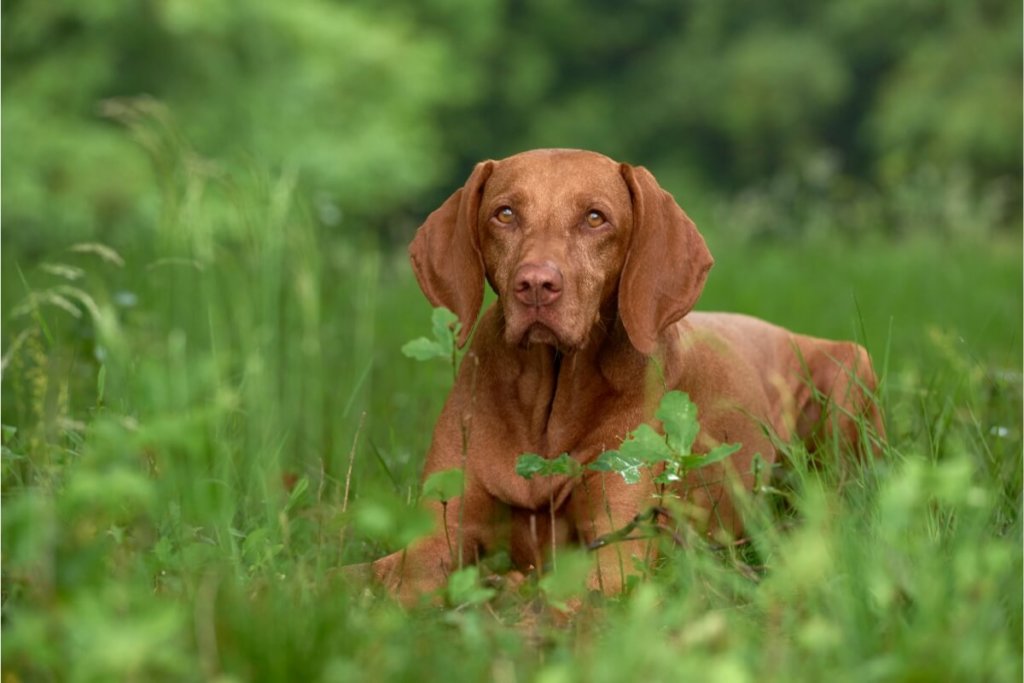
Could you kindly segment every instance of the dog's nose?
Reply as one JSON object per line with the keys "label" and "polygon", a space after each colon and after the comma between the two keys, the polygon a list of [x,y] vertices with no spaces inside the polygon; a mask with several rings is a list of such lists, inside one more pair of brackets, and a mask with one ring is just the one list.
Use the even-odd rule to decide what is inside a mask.
{"label": "dog's nose", "polygon": [[520,266],[515,273],[514,288],[515,296],[523,303],[529,306],[537,307],[550,305],[560,297],[563,289],[563,278],[559,269],[550,263],[537,264],[533,263],[527,263]]}

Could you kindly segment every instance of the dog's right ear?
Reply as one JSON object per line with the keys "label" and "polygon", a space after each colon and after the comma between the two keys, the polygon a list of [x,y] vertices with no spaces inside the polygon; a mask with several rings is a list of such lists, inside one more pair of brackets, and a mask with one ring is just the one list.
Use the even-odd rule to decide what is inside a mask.
{"label": "dog's right ear", "polygon": [[483,300],[484,264],[480,248],[477,222],[483,188],[493,169],[493,162],[487,161],[477,164],[463,187],[453,193],[440,207],[430,214],[425,222],[418,230],[409,249],[414,272],[421,289],[433,306],[445,306],[456,314],[461,324],[461,330],[457,342],[459,347],[464,346],[474,325]]}

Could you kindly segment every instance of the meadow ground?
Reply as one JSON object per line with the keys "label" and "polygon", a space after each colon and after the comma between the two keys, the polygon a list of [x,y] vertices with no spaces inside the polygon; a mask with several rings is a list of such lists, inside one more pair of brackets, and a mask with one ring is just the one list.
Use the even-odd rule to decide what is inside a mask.
{"label": "meadow ground", "polygon": [[452,375],[444,361],[415,362],[399,352],[404,342],[430,332],[430,312],[405,263],[404,251],[373,247],[314,228],[283,182],[267,182],[215,210],[181,203],[164,208],[140,234],[113,245],[58,245],[34,256],[6,247],[3,254],[3,681],[377,681],[392,680],[601,681],[1019,681],[1022,675],[1021,428],[1021,238],[987,230],[958,234],[915,226],[848,236],[808,230],[774,241],[736,235],[697,217],[718,260],[699,308],[749,312],[809,334],[857,339],[867,345],[883,378],[880,394],[891,439],[880,462],[856,467],[831,452],[813,467],[796,447],[773,485],[752,496],[750,542],[726,550],[694,540],[685,548],[665,547],[665,557],[628,595],[594,604],[567,625],[553,618],[549,606],[580,592],[570,559],[554,577],[495,595],[474,582],[450,586],[446,606],[406,611],[338,576],[341,564],[375,557],[423,531],[414,505],[423,453]]}

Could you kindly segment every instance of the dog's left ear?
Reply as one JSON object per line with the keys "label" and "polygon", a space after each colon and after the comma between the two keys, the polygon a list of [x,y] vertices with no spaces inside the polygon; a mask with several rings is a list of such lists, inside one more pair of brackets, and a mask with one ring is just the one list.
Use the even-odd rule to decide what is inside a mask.
{"label": "dog's left ear", "polygon": [[652,174],[644,168],[621,164],[621,172],[632,195],[633,227],[630,245],[620,278],[618,300],[619,314],[632,344],[644,354],[651,354],[656,350],[661,333],[670,325],[683,317],[693,308],[701,293],[713,260],[704,240],[694,224],[678,205],[671,194],[661,188]]}
{"label": "dog's left ear", "polygon": [[493,162],[486,161],[477,164],[464,186],[455,191],[441,206],[432,213],[418,230],[409,248],[409,252],[415,274],[421,289],[432,305],[446,307],[456,314],[461,324],[461,330],[457,342],[459,347],[464,346],[475,323],[483,300],[484,266],[480,250],[477,223],[482,191],[492,171]]}

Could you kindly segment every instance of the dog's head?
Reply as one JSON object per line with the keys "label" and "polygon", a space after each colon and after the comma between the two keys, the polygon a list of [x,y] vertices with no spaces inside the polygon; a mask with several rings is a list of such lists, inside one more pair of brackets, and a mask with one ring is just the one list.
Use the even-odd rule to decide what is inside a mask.
{"label": "dog's head", "polygon": [[596,326],[613,323],[617,314],[635,348],[648,355],[656,349],[661,331],[688,313],[698,299],[713,260],[693,222],[645,168],[621,164],[597,153],[573,150],[533,150],[498,161],[480,162],[464,185],[430,215],[413,240],[409,250],[419,284],[432,305],[449,307],[463,323],[459,344],[464,344],[480,310],[485,277],[497,293],[504,317],[506,342],[516,345],[543,343],[568,351],[584,347]]}

